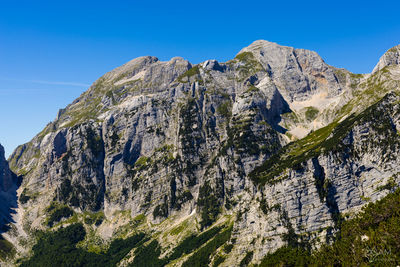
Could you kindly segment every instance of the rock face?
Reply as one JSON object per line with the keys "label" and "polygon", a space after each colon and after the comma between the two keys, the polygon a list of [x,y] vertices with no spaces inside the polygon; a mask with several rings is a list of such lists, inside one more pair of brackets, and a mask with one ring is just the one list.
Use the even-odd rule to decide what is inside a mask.
{"label": "rock face", "polygon": [[[384,55],[371,75],[358,75],[327,65],[315,52],[287,47],[264,41],[257,41],[240,51],[234,59],[224,63],[210,60],[194,66],[182,58],[174,58],[167,62],[160,62],[156,57],[143,57],[135,59],[101,77],[90,88],[71,104],[59,112],[57,118],[30,142],[17,148],[9,159],[12,170],[23,178],[18,192],[20,196],[20,228],[28,233],[34,229],[46,229],[50,202],[71,206],[76,214],[104,212],[106,220],[94,228],[96,235],[105,240],[119,235],[123,218],[128,221],[143,215],[147,218],[146,230],[163,232],[168,237],[168,231],[157,228],[157,223],[163,222],[163,227],[176,226],[194,217],[200,231],[223,221],[233,222],[231,253],[226,253],[223,265],[237,265],[246,251],[253,251],[253,262],[259,261],[263,256],[290,241],[307,240],[314,247],[329,241],[337,230],[337,223],[346,215],[350,216],[368,202],[383,198],[390,190],[385,185],[399,183],[399,141],[400,113],[398,47]],[[165,254],[185,236],[185,230],[172,240],[157,237]],[[13,184],[8,176],[4,177],[1,189],[6,190]],[[193,228],[181,226],[191,232]],[[128,212],[130,220],[123,217]]]}
{"label": "rock face", "polygon": [[[324,135],[326,128],[316,132],[305,141],[313,141],[315,146],[305,154],[296,155],[298,147],[288,145],[286,152],[280,156],[278,161],[274,159],[267,161],[251,175],[260,186],[260,190],[256,194],[261,201],[259,205],[263,212],[251,212],[251,219],[245,219],[237,225],[238,239],[243,239],[243,246],[250,236],[257,239],[257,234],[274,240],[266,244],[256,243],[249,250],[262,250],[257,255],[262,255],[268,251],[275,248],[277,243],[283,245],[282,237],[293,229],[296,234],[291,237],[296,241],[303,239],[313,241],[318,237],[328,241],[341,219],[355,214],[366,202],[380,200],[392,188],[387,185],[399,184],[400,166],[399,156],[400,140],[399,131],[400,115],[399,95],[391,93],[377,103],[358,115],[349,117],[343,121],[341,125],[331,132],[328,138],[320,143],[314,141]],[[274,174],[275,169],[283,169],[278,175]],[[257,201],[253,201],[253,207],[257,205]],[[244,218],[249,214],[243,213]],[[281,166],[285,165],[286,169]]]}
{"label": "rock face", "polygon": [[375,67],[372,73],[374,73],[388,66],[396,65],[400,64],[400,45],[396,46],[387,51],[380,59],[378,63]]}
{"label": "rock face", "polygon": [[10,170],[7,162],[4,156],[4,148],[0,145],[0,234],[8,230],[7,224],[12,221],[11,214],[12,210],[11,209],[16,207],[17,198],[16,197],[17,182],[17,178]]}
{"label": "rock face", "polygon": [[4,150],[3,145],[2,147],[0,143],[0,191],[3,192],[7,192],[12,188],[15,183],[15,181],[14,181],[10,170],[7,162],[4,156],[5,151]]}

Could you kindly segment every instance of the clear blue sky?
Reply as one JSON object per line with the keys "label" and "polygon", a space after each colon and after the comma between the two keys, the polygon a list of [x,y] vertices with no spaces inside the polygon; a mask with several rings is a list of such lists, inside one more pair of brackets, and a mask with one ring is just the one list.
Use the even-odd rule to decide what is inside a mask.
{"label": "clear blue sky", "polygon": [[223,61],[230,59],[243,47],[258,39],[264,39],[284,45],[315,50],[331,65],[344,68],[357,73],[369,73],[380,57],[387,49],[400,43],[399,1],[255,1],[251,0],[243,1],[117,1],[12,1],[0,0],[0,140],[9,155],[17,145],[27,142],[55,117],[58,109],[64,107],[88,88],[91,83],[106,72],[138,56],[152,55],[164,60],[180,55],[195,64],[211,58]]}

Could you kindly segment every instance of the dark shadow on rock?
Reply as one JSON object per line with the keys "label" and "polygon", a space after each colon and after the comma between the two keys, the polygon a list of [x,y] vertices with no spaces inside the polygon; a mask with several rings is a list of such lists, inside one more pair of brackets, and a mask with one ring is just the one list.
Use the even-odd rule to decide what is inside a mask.
{"label": "dark shadow on rock", "polygon": [[7,162],[4,157],[4,149],[0,144],[0,235],[5,232],[10,231],[10,223],[15,223],[12,215],[16,213],[16,209],[18,206],[17,190],[21,183],[21,177],[19,177],[10,170]]}
{"label": "dark shadow on rock", "polygon": [[313,158],[312,161],[314,169],[314,173],[313,175],[315,180],[314,181],[320,200],[323,204],[324,200],[333,221],[336,229],[340,229],[342,218],[338,205],[336,198],[337,194],[337,190],[333,183],[326,178],[325,171],[323,167],[319,164],[318,158]]}
{"label": "dark shadow on rock", "polygon": [[289,113],[293,111],[290,109],[289,105],[283,97],[278,90],[275,90],[271,100],[270,107],[266,109],[266,115],[267,121],[271,126],[273,129],[280,133],[285,134],[288,130],[278,124],[282,121],[282,114]]}
{"label": "dark shadow on rock", "polygon": [[141,145],[141,141],[139,138],[135,138],[135,140],[128,140],[124,148],[122,156],[123,158],[124,163],[129,165],[133,166],[137,160],[140,156]]}

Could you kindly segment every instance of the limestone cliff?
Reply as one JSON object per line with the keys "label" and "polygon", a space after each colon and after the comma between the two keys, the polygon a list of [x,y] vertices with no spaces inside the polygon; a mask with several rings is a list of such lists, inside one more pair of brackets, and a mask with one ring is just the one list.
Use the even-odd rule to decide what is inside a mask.
{"label": "limestone cliff", "polygon": [[[366,203],[380,199],[390,191],[384,186],[389,183],[399,184],[400,68],[391,48],[371,74],[359,75],[327,65],[316,52],[286,47],[265,41],[257,41],[239,52],[234,59],[224,63],[210,60],[194,65],[179,57],[163,63],[154,57],[137,58],[104,75],[76,100],[58,113],[57,118],[28,143],[18,147],[10,157],[10,168],[23,180],[19,190],[18,229],[28,235],[35,229],[43,230],[78,221],[85,221],[88,215],[102,217],[95,225],[85,224],[92,234],[85,242],[89,246],[101,239],[99,247],[117,237],[124,237],[135,231],[143,231],[160,244],[161,258],[167,259],[177,245],[189,235],[222,225],[233,225],[231,235],[225,246],[230,246],[230,251],[218,247],[208,260],[210,264],[223,254],[222,266],[236,266],[246,252],[252,251],[251,261],[256,263],[266,254],[293,240],[305,240],[315,248],[330,240],[338,229],[339,221],[354,214]],[[168,264],[179,266],[189,258],[182,255]],[[127,265],[136,259],[134,250],[120,264]],[[65,216],[53,216],[55,210],[63,210]],[[16,232],[15,238],[23,234]]]}

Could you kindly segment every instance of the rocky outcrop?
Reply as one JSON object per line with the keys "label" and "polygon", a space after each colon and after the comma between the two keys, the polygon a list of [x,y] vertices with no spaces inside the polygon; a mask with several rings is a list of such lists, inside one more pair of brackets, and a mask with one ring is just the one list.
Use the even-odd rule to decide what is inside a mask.
{"label": "rocky outcrop", "polygon": [[[289,242],[307,242],[315,248],[332,238],[341,220],[357,211],[367,203],[381,198],[391,190],[386,184],[399,184],[399,164],[398,160],[399,128],[398,65],[393,65],[390,72],[377,70],[373,75],[356,75],[327,65],[315,52],[287,47],[264,41],[257,41],[239,52],[234,59],[224,63],[210,60],[194,66],[180,57],[163,63],[154,57],[137,58],[103,76],[75,101],[58,113],[57,118],[30,142],[17,148],[10,158],[10,166],[22,179],[19,195],[20,214],[19,229],[29,232],[35,229],[46,229],[54,225],[47,220],[56,205],[65,205],[81,216],[104,213],[105,219],[92,229],[98,237],[106,240],[121,234],[121,221],[128,220],[128,225],[136,225],[138,216],[147,218],[146,232],[153,234],[162,231],[164,235],[153,235],[161,242],[165,256],[185,235],[168,239],[166,228],[196,230],[188,226],[187,219],[198,226],[199,231],[228,220],[234,225],[230,243],[232,251],[223,264],[238,265],[238,255],[254,250],[253,259],[255,263],[266,254]],[[166,229],[157,228],[160,222]]]}
{"label": "rocky outcrop", "polygon": [[13,221],[11,214],[13,212],[12,209],[16,207],[17,198],[16,194],[17,184],[18,183],[16,175],[11,172],[9,168],[8,163],[4,156],[4,149],[0,144],[0,234],[10,229],[9,228],[8,224]]}
{"label": "rocky outcrop", "polygon": [[[313,246],[319,246],[318,238],[326,243],[339,228],[341,220],[354,216],[366,203],[380,199],[396,188],[400,181],[400,171],[399,152],[400,142],[399,130],[400,95],[392,93],[357,116],[347,118],[331,133],[329,137],[305,154],[299,154],[288,161],[282,158],[274,163],[267,160],[262,167],[257,169],[251,176],[257,177],[258,190],[246,199],[242,205],[251,211],[242,212],[242,217],[236,225],[237,239],[237,255],[246,251],[259,251],[253,255],[259,260],[268,252],[284,245],[288,242],[308,242]],[[272,176],[273,168],[282,170]],[[314,138],[324,133],[320,131]],[[282,157],[295,152],[285,153]],[[249,240],[253,246],[249,248]],[[252,201],[250,205],[245,204]]]}
{"label": "rocky outcrop", "polygon": [[398,45],[388,50],[380,59],[378,63],[373,70],[372,74],[373,73],[374,73],[380,70],[381,70],[387,66],[391,66],[400,64],[400,45]]}
{"label": "rocky outcrop", "polygon": [[340,94],[344,88],[342,88],[335,75],[335,69],[326,64],[319,55],[315,52],[307,50],[281,46],[277,44],[262,40],[253,43],[249,46],[241,50],[239,54],[247,52],[252,53],[256,59],[274,81],[277,86],[285,95],[290,102],[294,100],[302,101],[308,99],[318,91],[326,91],[329,96],[336,96]]}
{"label": "rocky outcrop", "polygon": [[3,146],[0,145],[0,191],[3,192],[8,192],[12,189],[15,184],[15,177],[13,177],[12,173],[9,168],[8,163],[5,158],[4,155],[5,152]]}

